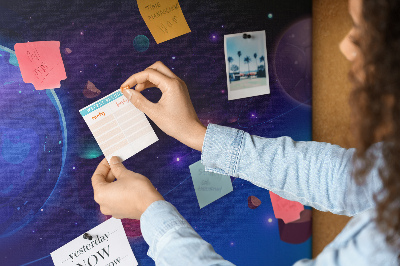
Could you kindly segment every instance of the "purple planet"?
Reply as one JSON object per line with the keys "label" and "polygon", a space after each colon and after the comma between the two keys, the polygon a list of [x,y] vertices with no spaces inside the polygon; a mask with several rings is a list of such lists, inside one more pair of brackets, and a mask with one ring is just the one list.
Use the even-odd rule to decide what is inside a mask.
{"label": "purple planet", "polygon": [[278,82],[285,92],[294,100],[311,106],[311,62],[311,50],[312,46],[311,42],[312,26],[312,22],[311,18],[307,18],[296,23],[287,29],[278,43],[275,54],[274,67]]}

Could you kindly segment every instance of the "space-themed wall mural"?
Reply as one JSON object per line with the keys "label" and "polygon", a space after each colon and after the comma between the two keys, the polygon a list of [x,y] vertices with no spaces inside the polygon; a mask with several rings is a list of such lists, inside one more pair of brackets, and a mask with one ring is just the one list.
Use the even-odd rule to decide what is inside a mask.
{"label": "space-themed wall mural", "polygon": [[[156,61],[161,61],[186,83],[195,109],[201,122],[205,125],[210,123],[237,128],[261,137],[289,136],[295,140],[311,141],[311,0],[263,1],[229,0],[178,1],[190,29],[189,33],[157,44],[139,11],[136,1],[90,0],[63,1],[34,0],[30,1],[0,1],[0,265],[53,265],[50,253],[109,218],[101,213],[93,198],[91,176],[104,155],[79,112],[84,107],[115,91],[132,74],[143,70]],[[290,265],[300,259],[311,257],[311,208],[306,206],[299,219],[288,224],[275,217],[268,191],[243,180],[231,177],[233,191],[203,208],[199,208],[190,173],[189,166],[200,160],[201,154],[165,134],[149,119],[151,125],[159,140],[124,162],[126,168],[147,176],[165,199],[172,203],[197,232],[222,256],[236,265]],[[15,44],[37,41],[59,41],[61,54],[67,76],[58,89],[36,90],[32,83],[24,83],[14,48]],[[265,31],[266,55],[256,52],[246,55],[244,50],[232,52],[229,60],[225,58],[224,35]],[[147,255],[148,246],[141,235],[139,220],[122,219],[124,229],[139,265],[154,265],[154,261]],[[268,81],[269,92],[255,96],[228,100],[228,83],[244,79]],[[156,103],[162,93],[155,87],[142,92],[148,99]]]}

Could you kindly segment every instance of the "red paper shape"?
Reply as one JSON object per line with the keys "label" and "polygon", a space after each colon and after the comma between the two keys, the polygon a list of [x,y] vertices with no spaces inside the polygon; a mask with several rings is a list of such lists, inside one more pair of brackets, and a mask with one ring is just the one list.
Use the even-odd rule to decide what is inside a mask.
{"label": "red paper shape", "polygon": [[270,191],[270,196],[275,216],[278,220],[278,218],[282,219],[284,223],[289,223],[299,219],[300,217],[300,213],[304,210],[304,206],[300,203],[294,201],[290,201],[283,198]]}
{"label": "red paper shape", "polygon": [[39,42],[15,43],[14,48],[19,65],[22,77],[25,83],[32,83],[36,90],[59,88],[61,87],[60,81],[67,78],[63,62],[60,51],[60,41],[37,41]]}
{"label": "red paper shape", "polygon": [[312,214],[311,210],[305,209],[300,213],[300,219],[289,223],[284,223],[282,219],[278,219],[278,226],[280,238],[284,242],[292,244],[299,244],[304,242],[311,236],[312,232],[312,220],[311,218]]}

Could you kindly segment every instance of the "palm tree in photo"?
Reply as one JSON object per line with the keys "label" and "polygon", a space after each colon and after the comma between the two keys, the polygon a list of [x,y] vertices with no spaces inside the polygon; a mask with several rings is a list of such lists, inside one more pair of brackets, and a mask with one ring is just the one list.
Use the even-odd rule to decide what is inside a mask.
{"label": "palm tree in photo", "polygon": [[229,56],[228,59],[229,67],[229,71],[231,68],[231,62],[235,61],[234,60],[233,58]]}
{"label": "palm tree in photo", "polygon": [[248,56],[247,55],[244,59],[244,62],[248,64],[248,77],[250,77],[250,72],[249,65],[251,61],[251,58]]}
{"label": "palm tree in photo", "polygon": [[240,58],[242,54],[241,51],[239,51],[237,52],[239,59],[239,78],[240,76]]}
{"label": "palm tree in photo", "polygon": [[258,68],[257,67],[257,62],[256,57],[257,59],[257,53],[253,53],[255,54],[253,55],[255,59],[256,69],[255,67],[256,71],[255,69],[256,73]]}
{"label": "palm tree in photo", "polygon": [[232,79],[230,78],[233,76],[230,75],[231,63],[233,60],[233,58],[229,56],[228,59],[229,68],[228,71],[229,78],[229,82],[231,82]]}
{"label": "palm tree in photo", "polygon": [[262,55],[259,59],[260,61],[261,62],[259,63],[264,62],[264,72],[266,77],[266,74],[265,61],[264,55],[263,57]]}

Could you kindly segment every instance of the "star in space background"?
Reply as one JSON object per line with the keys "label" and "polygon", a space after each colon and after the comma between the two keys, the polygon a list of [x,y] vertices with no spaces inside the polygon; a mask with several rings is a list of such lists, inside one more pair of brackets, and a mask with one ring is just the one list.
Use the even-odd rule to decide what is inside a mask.
{"label": "star in space background", "polygon": [[[52,265],[50,253],[108,218],[102,214],[93,199],[91,177],[97,165],[104,157],[78,110],[114,91],[132,74],[143,70],[159,59],[186,83],[195,109],[204,126],[211,123],[237,128],[262,137],[290,136],[295,140],[311,140],[311,0],[265,1],[225,0],[179,1],[181,9],[192,32],[157,45],[140,14],[135,1],[95,1],[1,0],[0,5],[0,170],[0,265]],[[200,152],[190,149],[164,133],[150,120],[159,141],[124,162],[127,168],[147,176],[167,201],[171,202],[201,236],[224,258],[238,265],[290,265],[299,259],[311,257],[311,237],[304,233],[311,228],[309,207],[301,219],[307,221],[289,227],[275,218],[268,192],[246,181],[232,178],[234,191],[200,210],[188,167],[200,159]],[[225,34],[256,31],[266,30],[267,60],[271,94],[228,101],[227,92],[223,39]],[[61,81],[61,88],[41,91],[35,90],[32,84],[23,82],[13,48],[15,43],[60,40],[60,49],[68,79]],[[140,265],[154,265],[153,260],[146,255],[148,247],[141,235],[139,221],[123,220],[124,227],[134,253]],[[162,95],[155,87],[142,92],[149,100],[156,102]],[[243,59],[233,57],[233,64]]]}

